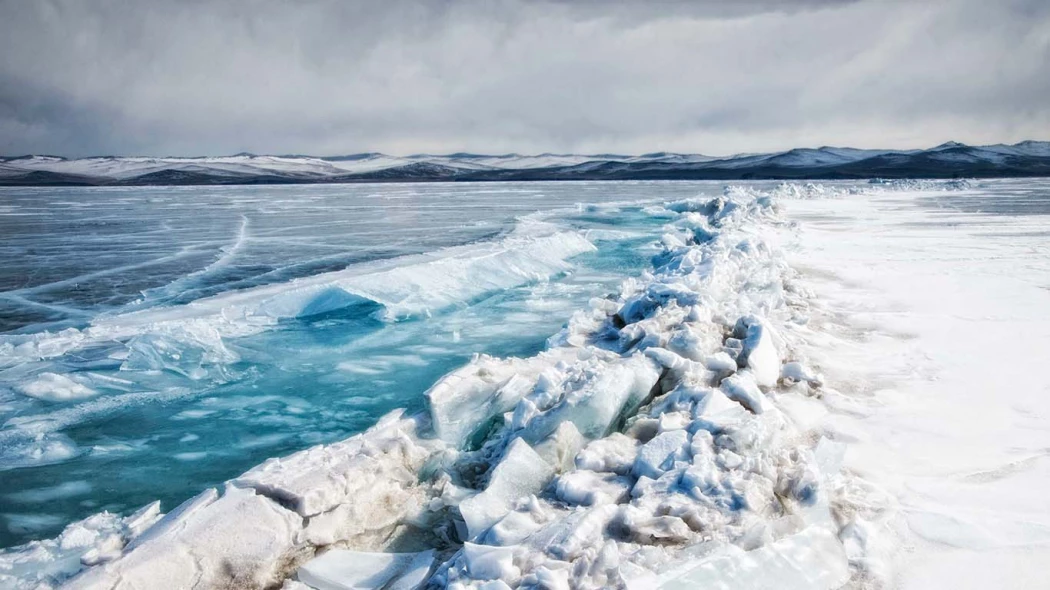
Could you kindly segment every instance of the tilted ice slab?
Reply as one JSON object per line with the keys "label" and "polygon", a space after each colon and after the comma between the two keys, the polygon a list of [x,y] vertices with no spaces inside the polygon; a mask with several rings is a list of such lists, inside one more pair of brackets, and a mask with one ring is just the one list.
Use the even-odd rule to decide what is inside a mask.
{"label": "tilted ice slab", "polygon": [[835,446],[820,439],[820,414],[811,410],[821,382],[792,352],[791,333],[805,302],[791,287],[791,274],[768,231],[779,217],[769,197],[729,193],[723,198],[674,204],[657,214],[670,219],[652,272],[624,283],[621,293],[576,314],[545,352],[527,360],[480,357],[442,379],[428,393],[428,412],[413,417],[394,412],[362,435],[269,461],[179,507],[140,534],[119,536],[104,558],[88,559],[67,585],[78,588],[259,588],[330,583],[372,588],[401,582],[407,554],[434,556],[439,563],[421,584],[428,588],[641,588],[678,581],[748,589],[779,579],[793,587],[833,588],[847,580],[863,555],[863,544],[853,543],[849,556],[837,536],[864,528],[858,510],[832,514],[851,492],[840,480]]}

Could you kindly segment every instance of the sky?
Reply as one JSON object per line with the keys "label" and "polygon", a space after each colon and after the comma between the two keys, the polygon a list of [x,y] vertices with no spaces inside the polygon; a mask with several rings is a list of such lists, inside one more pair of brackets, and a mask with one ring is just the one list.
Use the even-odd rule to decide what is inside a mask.
{"label": "sky", "polygon": [[1050,2],[1043,0],[436,0],[424,1],[276,0],[0,0],[0,154],[193,156],[241,153],[333,155],[373,151],[402,155],[417,153],[638,153],[672,151],[721,155],[827,145],[878,148],[926,148],[950,140],[979,144],[1050,138]]}

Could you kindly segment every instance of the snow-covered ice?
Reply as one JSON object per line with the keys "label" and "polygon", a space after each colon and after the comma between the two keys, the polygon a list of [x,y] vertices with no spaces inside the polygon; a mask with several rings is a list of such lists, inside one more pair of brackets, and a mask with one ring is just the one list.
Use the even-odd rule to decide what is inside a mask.
{"label": "snow-covered ice", "polygon": [[[897,578],[901,588],[1045,588],[1050,546],[1050,507],[1044,495],[1050,487],[1047,423],[1050,412],[1050,374],[1041,368],[1050,349],[1050,184],[1043,180],[979,182],[959,191],[912,190],[876,193],[826,204],[812,201],[792,202],[786,211],[801,229],[788,256],[813,294],[811,320],[815,331],[806,349],[837,392],[824,395],[832,413],[829,427],[837,439],[848,442],[843,464],[900,502],[899,517],[905,530]],[[878,527],[850,527],[847,547],[876,554]]]}

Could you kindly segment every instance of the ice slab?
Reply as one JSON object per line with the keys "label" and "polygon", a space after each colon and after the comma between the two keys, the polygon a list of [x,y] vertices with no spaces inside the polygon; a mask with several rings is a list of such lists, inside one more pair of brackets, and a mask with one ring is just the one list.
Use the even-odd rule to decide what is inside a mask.
{"label": "ice slab", "polygon": [[643,355],[634,355],[624,360],[598,365],[596,371],[585,368],[583,378],[568,380],[564,383],[565,390],[560,392],[558,401],[547,410],[530,419],[520,434],[527,440],[535,444],[553,433],[562,422],[571,421],[583,436],[592,439],[605,437],[622,416],[632,413],[647,399],[661,374],[660,365]]}
{"label": "ice slab", "polygon": [[457,448],[465,448],[477,434],[487,432],[495,419],[503,413],[510,410],[532,389],[537,377],[537,368],[544,364],[533,359],[497,359],[484,355],[478,355],[470,363],[444,376],[425,393],[430,411],[434,429],[441,440]]}
{"label": "ice slab", "polygon": [[401,419],[400,411],[384,416],[376,426],[361,434],[331,445],[321,445],[281,458],[270,459],[234,480],[236,485],[255,489],[280,501],[304,517],[314,516],[331,510],[347,501],[362,502],[370,497],[369,489],[373,484],[391,478],[407,487],[416,482],[415,476],[429,452],[414,435],[417,425],[414,419]]}
{"label": "ice slab", "polygon": [[766,388],[775,386],[780,376],[780,360],[772,327],[755,316],[748,316],[740,319],[734,329],[734,336],[743,340],[743,348],[740,359],[742,366],[750,368],[758,385]]}
{"label": "ice slab", "polygon": [[333,549],[301,566],[296,575],[299,580],[318,590],[413,590],[421,585],[432,568],[434,557],[434,550],[412,553],[378,553]]}
{"label": "ice slab", "polygon": [[310,543],[321,546],[351,539],[369,543],[388,534],[411,515],[420,510],[426,499],[419,482],[419,473],[433,449],[414,436],[417,426],[415,419],[401,419],[399,411],[386,415],[376,426],[362,434],[334,444],[317,446],[284,458],[271,459],[234,480],[236,485],[254,489],[280,502],[308,520],[302,535]]}
{"label": "ice slab", "polygon": [[281,564],[293,555],[302,526],[301,517],[251,490],[227,487],[223,495],[216,498],[214,492],[202,500],[191,501],[191,509],[177,510],[163,519],[152,529],[118,559],[87,570],[67,583],[65,587],[71,589],[128,589],[223,587],[262,588],[278,584],[282,578]]}
{"label": "ice slab", "polygon": [[460,510],[468,529],[468,538],[475,539],[510,511],[514,502],[540,492],[554,476],[554,468],[548,464],[522,439],[515,439],[508,447],[503,458],[497,466],[493,468],[488,485],[484,491],[460,503]]}
{"label": "ice slab", "polygon": [[515,582],[520,574],[520,570],[515,566],[513,560],[516,547],[512,546],[498,547],[474,544],[469,542],[464,544],[462,551],[467,570],[472,577],[478,580],[502,580],[508,582]]}
{"label": "ice slab", "polygon": [[658,435],[641,447],[633,466],[632,472],[635,477],[645,476],[656,480],[665,472],[673,468],[676,461],[688,460],[689,456],[689,433],[684,430],[672,430]]}
{"label": "ice slab", "polygon": [[728,377],[722,381],[721,390],[727,397],[739,403],[753,413],[760,414],[766,410],[767,404],[764,395],[758,386],[758,381],[749,368]]}

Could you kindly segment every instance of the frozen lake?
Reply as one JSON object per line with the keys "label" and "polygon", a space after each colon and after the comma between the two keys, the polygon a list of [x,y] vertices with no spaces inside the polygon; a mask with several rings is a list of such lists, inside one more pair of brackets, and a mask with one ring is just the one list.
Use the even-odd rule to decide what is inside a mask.
{"label": "frozen lake", "polygon": [[[622,279],[646,269],[662,220],[640,214],[640,206],[605,208],[577,204],[657,202],[722,192],[722,183],[554,183],[355,185],[253,187],[0,189],[0,290],[0,547],[51,536],[72,520],[104,510],[127,511],[159,498],[167,508],[270,457],[342,438],[366,428],[390,408],[421,408],[421,394],[436,378],[480,352],[498,355],[532,355],[587,300],[613,292]],[[344,301],[329,287],[337,282],[364,295],[361,301]]]}
{"label": "frozen lake", "polygon": [[[619,525],[644,532],[625,540],[612,527],[585,542],[606,543],[634,564],[619,573],[659,572],[667,588],[692,579],[746,588],[775,579],[792,587],[835,587],[844,580],[895,580],[905,587],[1038,587],[1050,523],[1042,493],[1050,481],[1046,433],[1050,383],[1040,365],[1050,345],[1050,182],[1041,179],[968,182],[822,183],[617,183],[13,190],[3,194],[4,250],[10,253],[0,345],[0,532],[4,546],[55,536],[68,522],[102,511],[126,513],[159,498],[165,510],[270,458],[360,433],[393,408],[424,409],[422,393],[444,374],[468,363],[442,382],[443,397],[404,422],[429,434],[400,436],[417,453],[435,453],[425,470],[446,461],[494,461],[524,479],[538,463],[524,437],[542,450],[555,416],[599,438],[608,426],[601,405],[572,413],[573,404],[643,381],[653,400],[618,433],[593,442],[552,485],[535,487],[542,517],[586,535],[580,514],[632,515]],[[314,455],[330,457],[306,493],[338,498],[346,464],[334,444],[244,477],[223,498],[292,486]],[[39,564],[65,569],[62,540],[5,551],[0,564],[30,583]],[[488,423],[490,406],[471,379],[501,383],[494,400],[536,381],[506,419]],[[703,507],[669,546],[634,552],[668,531],[665,510],[684,502]],[[489,490],[455,500],[467,527],[484,527]],[[442,566],[473,576],[457,541],[437,541],[424,534],[413,539],[452,558]],[[642,442],[628,474],[597,475],[622,451],[610,450],[632,437]],[[361,489],[342,506],[399,512],[404,505],[373,506],[370,489]],[[630,495],[600,499],[593,485],[626,486],[636,478]],[[769,326],[766,357],[752,338],[754,325]],[[227,526],[221,501],[202,527]],[[469,359],[477,352],[525,360]],[[733,363],[734,342],[752,348]],[[132,568],[142,549],[114,566]],[[555,405],[548,399],[561,388],[571,393]],[[493,446],[472,450],[476,436]],[[73,524],[62,537],[84,533]]]}

